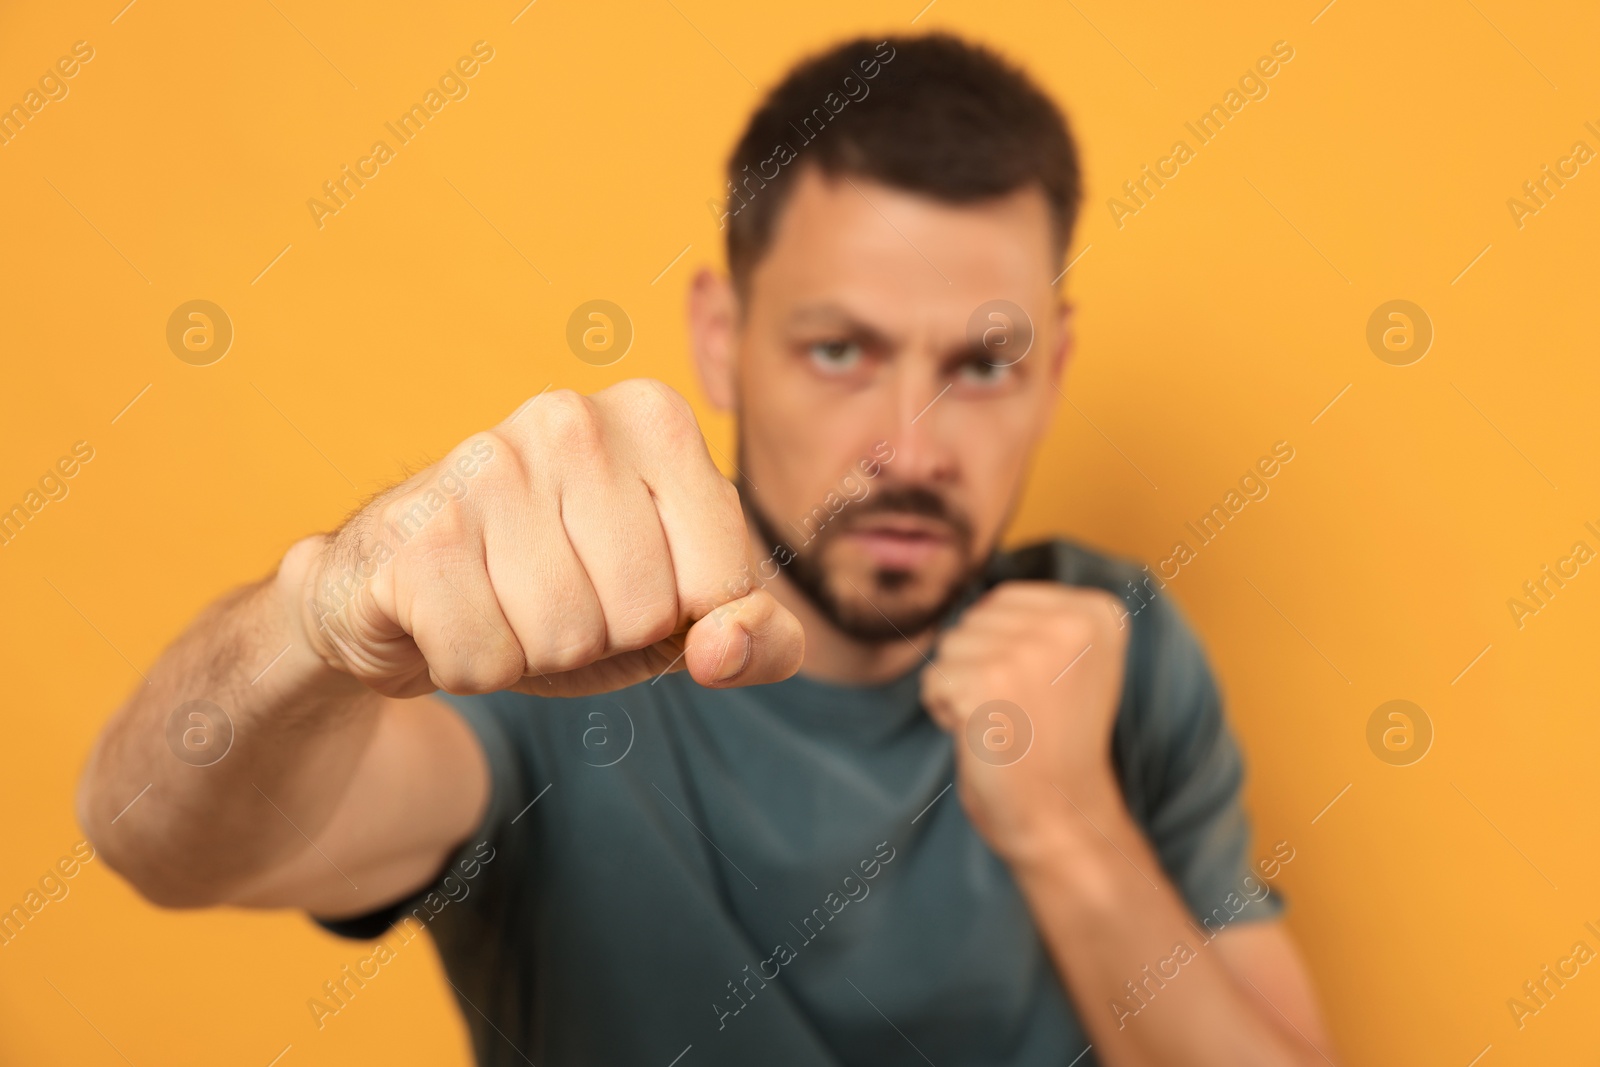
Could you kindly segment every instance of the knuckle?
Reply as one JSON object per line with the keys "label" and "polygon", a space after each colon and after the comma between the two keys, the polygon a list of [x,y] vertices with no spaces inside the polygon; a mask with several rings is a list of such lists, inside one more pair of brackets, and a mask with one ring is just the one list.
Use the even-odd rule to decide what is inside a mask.
{"label": "knuckle", "polygon": [[547,394],[542,398],[539,408],[539,421],[546,443],[552,444],[567,453],[592,454],[601,451],[604,437],[600,413],[594,401],[572,390],[558,390]]}
{"label": "knuckle", "polygon": [[639,414],[670,414],[673,410],[686,415],[690,412],[689,404],[678,392],[665,383],[649,378],[631,378],[618,383],[604,390],[601,395],[614,400],[622,406]]}
{"label": "knuckle", "polygon": [[1057,618],[1050,630],[1054,643],[1064,648],[1076,649],[1092,642],[1095,636],[1095,631],[1091,620],[1079,614],[1074,614]]}
{"label": "knuckle", "polygon": [[1014,672],[1007,667],[997,663],[991,663],[978,671],[974,680],[976,684],[973,688],[987,700],[989,694],[1007,690],[1010,686]]}
{"label": "knuckle", "polygon": [[1107,614],[1126,608],[1122,597],[1110,591],[1099,589],[1086,590],[1084,598],[1087,607],[1092,611]]}
{"label": "knuckle", "polygon": [[731,481],[719,476],[715,483],[717,487],[714,491],[719,498],[717,504],[724,517],[731,521],[736,521],[741,530],[743,526],[743,515],[742,500],[737,486]]}
{"label": "knuckle", "polygon": [[685,448],[700,445],[700,431],[691,406],[680,394],[663,383],[650,379],[631,379],[611,388],[618,390],[618,398],[626,413],[629,425],[636,426],[646,435],[652,447],[664,449],[673,454],[681,454]]}
{"label": "knuckle", "polygon": [[560,673],[577,669],[590,665],[603,657],[606,650],[606,635],[603,627],[585,626],[553,637],[546,648],[542,650],[535,665],[547,673]]}
{"label": "knuckle", "polygon": [[1121,596],[1104,590],[1094,590],[1085,602],[1086,607],[1084,625],[1087,631],[1108,640],[1119,634],[1125,635],[1126,620],[1129,615],[1128,606]]}
{"label": "knuckle", "polygon": [[463,503],[436,491],[424,490],[398,498],[386,509],[385,526],[403,540],[402,558],[431,563],[459,561],[463,547],[475,541],[474,525]]}
{"label": "knuckle", "polygon": [[653,442],[667,453],[678,458],[695,458],[705,456],[705,450],[700,429],[692,414],[686,414],[674,408],[662,407],[649,423]]}
{"label": "knuckle", "polygon": [[524,436],[507,434],[499,431],[488,431],[473,438],[475,447],[480,441],[486,447],[488,456],[481,458],[476,479],[486,485],[502,487],[526,486],[532,466],[528,452],[530,447]]}
{"label": "knuckle", "polygon": [[457,461],[469,456],[476,461],[475,465],[491,470],[500,460],[514,455],[517,449],[516,444],[507,433],[498,428],[482,430],[461,443],[454,451]]}

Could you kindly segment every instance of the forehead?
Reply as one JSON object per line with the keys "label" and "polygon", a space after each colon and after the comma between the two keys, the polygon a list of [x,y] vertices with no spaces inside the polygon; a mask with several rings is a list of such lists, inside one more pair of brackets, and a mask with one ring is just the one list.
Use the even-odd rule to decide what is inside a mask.
{"label": "forehead", "polygon": [[751,318],[787,314],[798,305],[832,302],[872,321],[961,318],[986,301],[1005,297],[1041,314],[1051,300],[1055,263],[1049,204],[1042,190],[1033,186],[993,199],[958,206],[856,176],[828,177],[812,166],[797,175],[766,252],[753,271],[750,288]]}

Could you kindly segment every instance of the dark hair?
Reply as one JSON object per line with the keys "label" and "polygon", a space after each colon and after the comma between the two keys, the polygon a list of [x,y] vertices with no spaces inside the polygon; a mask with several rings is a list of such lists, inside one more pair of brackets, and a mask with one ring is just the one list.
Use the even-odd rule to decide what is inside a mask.
{"label": "dark hair", "polygon": [[988,49],[943,33],[923,36],[852,40],[802,62],[769,94],[752,117],[727,164],[728,202],[718,221],[725,226],[729,269],[741,291],[767,247],[797,172],[812,165],[828,176],[858,176],[953,204],[974,203],[1037,185],[1049,201],[1057,254],[1066,252],[1081,196],[1078,158],[1066,121],[1056,106],[1024,73]]}

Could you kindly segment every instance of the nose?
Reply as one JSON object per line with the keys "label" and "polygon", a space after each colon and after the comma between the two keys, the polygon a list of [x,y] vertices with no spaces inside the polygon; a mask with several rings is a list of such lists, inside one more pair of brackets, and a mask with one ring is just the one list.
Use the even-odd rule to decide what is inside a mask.
{"label": "nose", "polygon": [[919,345],[913,345],[898,355],[893,364],[891,443],[895,450],[895,459],[888,465],[893,481],[923,485],[952,482],[958,469],[957,405],[951,396],[951,384],[940,371],[940,362],[934,353]]}

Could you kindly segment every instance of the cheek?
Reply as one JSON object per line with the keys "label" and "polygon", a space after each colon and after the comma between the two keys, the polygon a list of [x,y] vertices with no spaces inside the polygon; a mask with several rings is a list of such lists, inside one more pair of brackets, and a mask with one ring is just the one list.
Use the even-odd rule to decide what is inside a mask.
{"label": "cheek", "polygon": [[1032,413],[1026,409],[1006,410],[1002,418],[984,419],[982,425],[971,425],[958,448],[962,478],[971,502],[973,520],[982,524],[986,522],[998,523],[1021,489],[1036,442]]}
{"label": "cheek", "polygon": [[801,510],[822,502],[830,492],[849,498],[847,478],[854,474],[859,497],[863,489],[869,499],[893,463],[881,465],[879,478],[868,479],[860,473],[860,462],[873,460],[875,443],[894,439],[869,390],[845,397],[820,387],[816,377],[797,359],[777,373],[762,377],[742,390],[738,417],[742,456],[735,457],[749,479],[760,487],[761,500],[773,508],[780,499]]}
{"label": "cheek", "polygon": [[792,408],[779,391],[764,385],[740,414],[740,449],[734,460],[746,481],[752,488],[749,497],[771,523],[803,540],[789,525],[802,523],[815,507],[825,509],[829,492],[838,492],[838,479],[850,469],[850,464],[835,462],[838,439],[833,427],[811,413]]}

